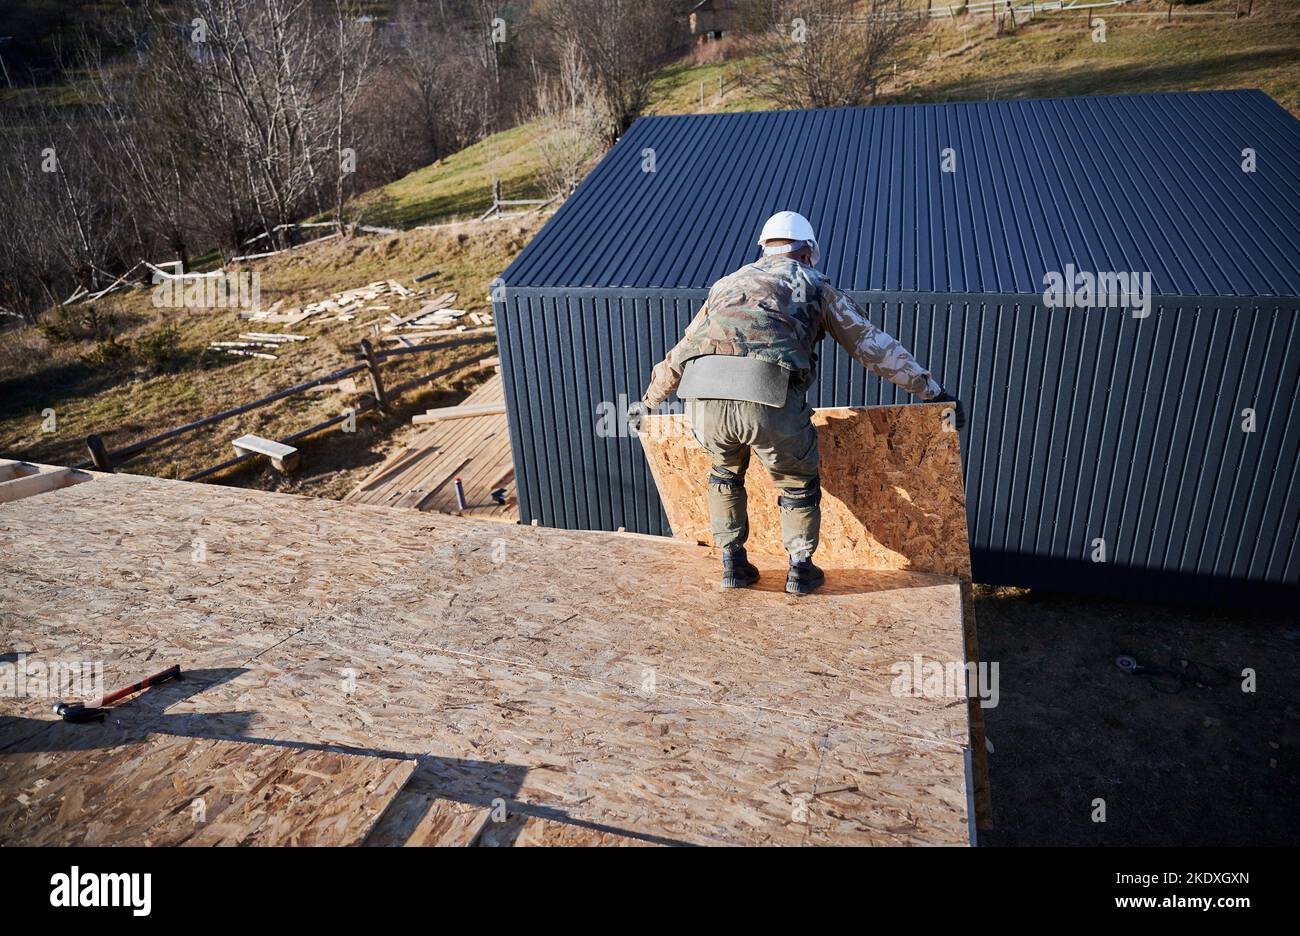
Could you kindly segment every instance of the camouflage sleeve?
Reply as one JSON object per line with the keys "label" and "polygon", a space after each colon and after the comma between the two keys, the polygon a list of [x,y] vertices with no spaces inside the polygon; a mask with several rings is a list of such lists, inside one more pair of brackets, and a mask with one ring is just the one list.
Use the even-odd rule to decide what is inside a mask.
{"label": "camouflage sleeve", "polygon": [[828,285],[822,288],[822,311],[823,325],[836,341],[867,369],[926,401],[941,393],[941,386],[901,343],[876,327],[852,298]]}
{"label": "camouflage sleeve", "polygon": [[707,301],[701,307],[687,329],[683,338],[652,371],[650,383],[643,395],[642,402],[649,407],[657,407],[666,401],[676,390],[683,376],[684,362],[680,360],[679,353],[689,337],[702,326],[706,315]]}

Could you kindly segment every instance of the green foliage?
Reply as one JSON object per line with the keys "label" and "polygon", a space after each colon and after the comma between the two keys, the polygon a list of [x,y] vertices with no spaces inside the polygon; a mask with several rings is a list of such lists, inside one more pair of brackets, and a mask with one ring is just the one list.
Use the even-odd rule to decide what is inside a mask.
{"label": "green foliage", "polygon": [[92,350],[79,356],[80,360],[94,370],[115,373],[129,369],[132,359],[132,349],[130,344],[118,341],[116,336],[110,335],[107,339],[97,342]]}
{"label": "green foliage", "polygon": [[98,341],[90,351],[79,356],[82,362],[96,371],[108,374],[119,375],[129,371],[137,371],[149,375],[174,372],[184,369],[192,362],[194,355],[185,351],[180,344],[180,334],[176,327],[169,323],[132,341],[120,341],[112,333],[105,339]]}
{"label": "green foliage", "polygon": [[106,311],[97,303],[86,303],[69,307],[59,307],[45,317],[38,327],[46,339],[55,344],[78,341],[111,339],[117,328],[117,317],[110,311]]}

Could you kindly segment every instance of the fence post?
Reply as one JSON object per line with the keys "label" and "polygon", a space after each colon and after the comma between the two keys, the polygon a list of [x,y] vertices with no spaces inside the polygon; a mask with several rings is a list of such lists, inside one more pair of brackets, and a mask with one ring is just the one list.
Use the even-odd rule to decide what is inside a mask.
{"label": "fence post", "polygon": [[373,392],[379,407],[385,414],[389,413],[388,403],[381,377],[379,363],[369,339],[362,339],[360,343],[362,352],[365,357],[371,381]]}
{"label": "fence post", "polygon": [[112,472],[113,470],[111,458],[101,438],[93,434],[87,437],[86,443],[95,469],[104,472]]}

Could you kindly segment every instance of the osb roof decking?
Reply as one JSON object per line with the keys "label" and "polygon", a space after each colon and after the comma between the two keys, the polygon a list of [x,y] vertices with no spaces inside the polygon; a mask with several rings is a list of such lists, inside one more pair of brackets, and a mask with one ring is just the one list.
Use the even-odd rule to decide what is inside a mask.
{"label": "osb roof decking", "polygon": [[32,750],[0,756],[0,842],[39,845],[349,845],[362,841],[416,767],[411,760],[344,754],[330,751],[162,734],[122,741],[115,731],[86,725],[70,726],[63,737],[82,750]]}
{"label": "osb roof decking", "polygon": [[[461,477],[467,504],[463,516],[517,522],[520,516],[513,483],[513,465],[506,414],[469,416],[434,424],[420,432],[410,444],[394,453],[344,499],[352,502],[460,514],[453,479]],[[504,389],[499,371],[466,398],[464,406],[504,402]],[[493,489],[507,487],[506,504],[498,504],[490,498]]]}
{"label": "osb roof decking", "polygon": [[[705,548],[604,533],[575,533],[117,474],[0,506],[0,611],[5,653],[25,651],[44,661],[103,660],[109,687],[180,662],[186,678],[156,687],[122,707],[105,726],[75,726],[56,721],[45,698],[0,698],[0,759],[118,746],[162,734],[415,762],[414,772],[366,837],[370,844],[601,842],[767,844],[964,844],[968,842],[967,707],[952,700],[891,694],[892,665],[905,660],[963,660],[960,585],[952,578],[904,571],[838,572],[821,594],[801,599],[780,592],[783,572],[766,563],[759,588],[737,593],[718,589],[716,557]],[[57,769],[48,762],[0,773],[5,798],[38,787]],[[514,831],[487,818],[497,798],[507,803]],[[374,803],[368,784],[356,784],[356,803]]]}

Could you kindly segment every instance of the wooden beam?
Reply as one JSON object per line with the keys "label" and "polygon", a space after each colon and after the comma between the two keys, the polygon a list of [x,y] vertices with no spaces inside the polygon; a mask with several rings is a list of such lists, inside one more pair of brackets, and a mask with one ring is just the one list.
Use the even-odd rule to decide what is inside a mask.
{"label": "wooden beam", "polygon": [[504,414],[506,410],[504,403],[499,404],[483,404],[468,406],[457,406],[430,410],[424,414],[418,414],[414,416],[412,422],[417,425],[429,424],[446,420],[457,419],[478,416],[497,415]]}
{"label": "wooden beam", "polygon": [[0,461],[0,482],[39,473],[39,467],[26,462],[5,459]]}
{"label": "wooden beam", "polygon": [[0,503],[9,503],[89,480],[93,476],[71,468],[54,468],[52,469],[0,482]]}
{"label": "wooden beam", "polygon": [[284,473],[290,473],[298,467],[300,460],[300,453],[296,448],[279,442],[248,434],[236,439],[232,443],[237,452],[262,454],[268,457],[276,469]]}

